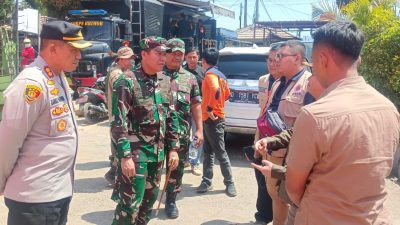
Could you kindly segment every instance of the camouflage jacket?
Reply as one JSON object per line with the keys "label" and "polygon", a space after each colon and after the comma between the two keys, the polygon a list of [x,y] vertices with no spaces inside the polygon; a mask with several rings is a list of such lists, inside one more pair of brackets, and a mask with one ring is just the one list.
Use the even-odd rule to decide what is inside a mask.
{"label": "camouflage jacket", "polygon": [[179,146],[179,130],[177,114],[172,104],[170,84],[170,78],[162,72],[152,76],[145,73],[139,65],[136,70],[130,75],[120,76],[114,84],[112,98],[112,116],[111,129],[112,141],[117,144],[117,149],[116,154],[117,158],[132,157],[135,162],[155,162],[164,160],[165,153],[163,148],[170,149],[177,149]]}
{"label": "camouflage jacket", "polygon": [[164,71],[171,79],[171,90],[173,98],[175,109],[178,115],[179,126],[180,142],[181,145],[188,145],[190,141],[189,139],[190,135],[192,114],[191,113],[191,106],[195,104],[201,103],[201,97],[200,90],[196,78],[193,74],[186,70],[181,67],[178,71],[170,71],[165,66]]}

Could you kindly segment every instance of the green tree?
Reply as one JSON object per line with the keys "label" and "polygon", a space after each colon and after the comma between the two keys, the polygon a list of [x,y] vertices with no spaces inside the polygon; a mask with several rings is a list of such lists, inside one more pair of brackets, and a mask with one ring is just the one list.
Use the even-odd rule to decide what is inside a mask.
{"label": "green tree", "polygon": [[14,0],[4,0],[4,2],[0,5],[2,5],[0,8],[0,25],[10,24],[13,10],[14,6],[15,5]]}
{"label": "green tree", "polygon": [[400,105],[400,19],[395,15],[394,8],[395,0],[354,0],[343,8],[344,13],[357,24],[358,27],[365,33],[366,39],[365,45],[362,51],[362,63],[359,70],[369,83],[382,93],[388,97],[399,107]]}
{"label": "green tree", "polygon": [[63,20],[67,14],[68,10],[80,8],[80,0],[25,0],[25,2],[33,8],[37,9],[41,12],[40,13],[45,15]]}

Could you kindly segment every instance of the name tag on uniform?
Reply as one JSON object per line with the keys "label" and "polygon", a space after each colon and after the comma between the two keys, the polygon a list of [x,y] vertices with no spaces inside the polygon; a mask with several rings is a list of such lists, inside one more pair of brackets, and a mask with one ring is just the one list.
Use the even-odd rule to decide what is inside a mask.
{"label": "name tag on uniform", "polygon": [[51,106],[53,106],[61,102],[65,102],[65,97],[63,96],[57,96],[57,97],[50,100],[51,104]]}

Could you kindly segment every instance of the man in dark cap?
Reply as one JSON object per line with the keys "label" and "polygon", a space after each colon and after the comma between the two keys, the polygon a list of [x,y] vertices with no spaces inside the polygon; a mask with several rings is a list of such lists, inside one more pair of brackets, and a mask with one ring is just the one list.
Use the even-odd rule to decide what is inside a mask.
{"label": "man in dark cap", "polygon": [[64,225],[67,221],[67,215],[73,191],[74,166],[78,145],[77,136],[77,127],[64,72],[70,72],[75,70],[81,57],[80,49],[91,46],[89,42],[84,41],[81,32],[81,27],[62,21],[54,21],[44,24],[40,35],[41,39],[41,46],[40,53],[33,63],[23,70],[10,85],[4,93],[4,101],[3,116],[0,125],[0,193],[5,195],[5,203],[9,210],[8,217],[8,225]]}
{"label": "man in dark cap", "polygon": [[190,136],[192,115],[197,128],[194,132],[193,135],[196,140],[195,144],[197,148],[203,143],[203,132],[201,114],[201,99],[200,90],[195,76],[187,70],[183,69],[181,65],[184,59],[185,49],[185,44],[183,40],[177,38],[169,39],[166,45],[168,47],[166,61],[166,65],[164,69],[165,74],[171,78],[171,88],[173,99],[175,109],[178,115],[180,135],[180,146],[178,151],[179,157],[179,164],[177,169],[172,172],[168,184],[166,191],[166,202],[165,211],[168,218],[176,218],[179,216],[179,212],[175,202],[176,200],[177,194],[181,192],[182,179],[184,172],[185,159],[187,158],[189,150],[189,146],[191,143]]}
{"label": "man in dark cap", "polygon": [[143,225],[147,224],[159,191],[159,186],[164,158],[168,155],[168,166],[172,171],[177,167],[179,159],[177,152],[179,145],[177,116],[172,103],[170,83],[170,78],[162,72],[166,58],[165,39],[158,37],[146,37],[139,42],[142,60],[140,65],[131,73],[119,76],[113,85],[111,133],[113,142],[117,145],[116,154],[117,167],[115,187],[111,198],[118,203],[114,214],[113,225]]}

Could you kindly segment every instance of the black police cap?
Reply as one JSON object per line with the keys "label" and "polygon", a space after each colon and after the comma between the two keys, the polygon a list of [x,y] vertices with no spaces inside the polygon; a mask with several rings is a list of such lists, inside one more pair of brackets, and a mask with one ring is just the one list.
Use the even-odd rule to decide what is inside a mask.
{"label": "black police cap", "polygon": [[83,36],[81,31],[82,27],[73,24],[65,21],[51,21],[44,24],[43,23],[42,29],[40,35],[41,38],[46,39],[65,41],[73,47],[81,49],[89,47],[92,45],[90,42],[84,40]]}

